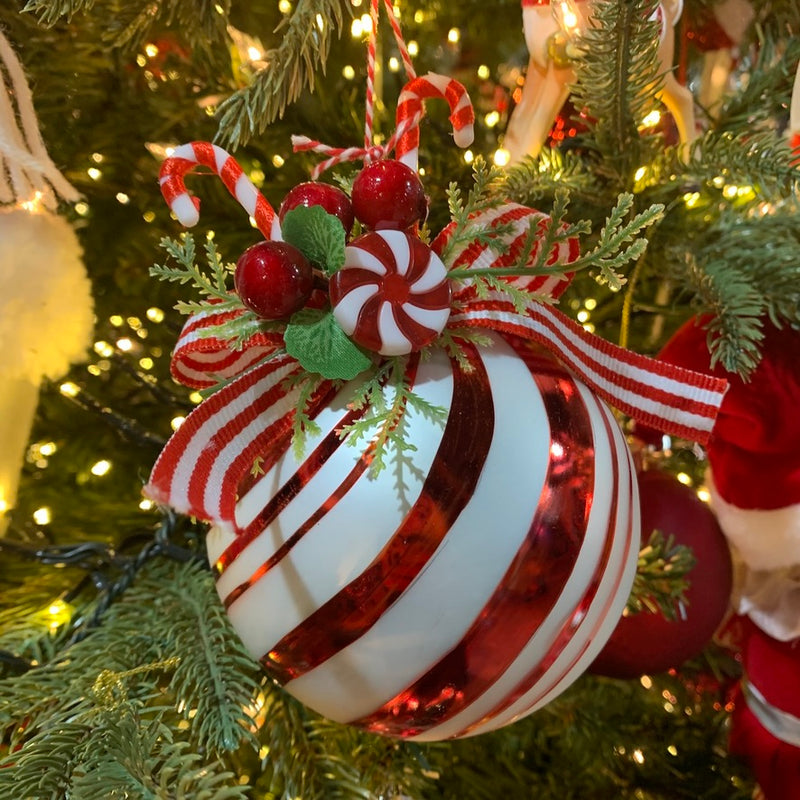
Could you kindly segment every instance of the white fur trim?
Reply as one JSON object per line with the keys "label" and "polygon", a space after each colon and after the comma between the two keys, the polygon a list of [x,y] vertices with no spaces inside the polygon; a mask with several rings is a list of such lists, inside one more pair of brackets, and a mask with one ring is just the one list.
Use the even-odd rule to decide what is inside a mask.
{"label": "white fur trim", "polygon": [[743,509],[724,501],[716,489],[709,469],[707,476],[711,498],[711,505],[725,535],[736,548],[745,564],[752,570],[773,570],[800,564],[800,503],[774,509]]}

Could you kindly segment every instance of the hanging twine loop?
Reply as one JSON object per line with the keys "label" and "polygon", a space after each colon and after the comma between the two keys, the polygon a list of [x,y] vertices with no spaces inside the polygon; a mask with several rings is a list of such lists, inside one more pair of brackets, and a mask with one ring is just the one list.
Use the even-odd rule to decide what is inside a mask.
{"label": "hanging twine loop", "polygon": [[[377,33],[381,0],[371,0],[370,11],[371,24],[367,45],[367,73],[365,107],[364,146],[360,147],[336,148],[305,136],[291,136],[294,152],[315,152],[329,157],[312,169],[312,179],[317,180],[322,173],[338,164],[362,160],[365,164],[388,157],[400,138],[418,125],[423,115],[422,109],[410,116],[398,122],[398,127],[385,144],[379,145],[374,140],[375,80],[377,57]],[[383,0],[386,11],[408,80],[413,81],[417,77],[398,21],[395,15],[391,0]]]}
{"label": "hanging twine loop", "polygon": [[60,199],[72,202],[77,201],[81,195],[63,176],[49,157],[39,129],[31,93],[21,64],[7,38],[0,31],[0,203],[21,205],[40,204],[51,210],[55,210]]}

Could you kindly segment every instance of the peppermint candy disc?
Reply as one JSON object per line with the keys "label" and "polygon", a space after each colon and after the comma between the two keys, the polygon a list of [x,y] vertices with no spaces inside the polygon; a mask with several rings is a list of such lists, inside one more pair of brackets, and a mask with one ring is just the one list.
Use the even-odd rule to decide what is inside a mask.
{"label": "peppermint candy disc", "polygon": [[446,267],[436,254],[418,238],[402,231],[382,230],[361,235],[347,247],[344,266],[330,278],[330,293],[333,315],[346,334],[364,348],[387,356],[402,355],[417,351],[429,344],[442,332],[449,318],[451,293]]}

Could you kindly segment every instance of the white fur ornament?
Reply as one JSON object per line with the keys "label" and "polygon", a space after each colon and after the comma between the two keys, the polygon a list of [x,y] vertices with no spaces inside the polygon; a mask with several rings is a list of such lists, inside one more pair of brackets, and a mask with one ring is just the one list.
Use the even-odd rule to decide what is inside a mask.
{"label": "white fur ornament", "polygon": [[43,377],[57,378],[67,370],[70,364],[80,359],[89,343],[93,325],[93,312],[90,285],[82,259],[81,249],[71,225],[62,217],[46,212],[32,213],[19,207],[0,211],[0,262],[5,266],[0,273],[0,351],[4,352],[0,374],[4,378],[23,378],[38,385]]}
{"label": "white fur ornament", "polygon": [[82,260],[82,251],[75,233],[68,222],[54,213],[60,198],[72,202],[80,197],[48,157],[38,126],[29,88],[21,65],[7,39],[0,33],[0,234],[0,351],[4,354],[0,367],[0,515],[14,505],[21,467],[38,400],[38,391],[42,378],[57,378],[86,353],[94,322],[90,284]]}

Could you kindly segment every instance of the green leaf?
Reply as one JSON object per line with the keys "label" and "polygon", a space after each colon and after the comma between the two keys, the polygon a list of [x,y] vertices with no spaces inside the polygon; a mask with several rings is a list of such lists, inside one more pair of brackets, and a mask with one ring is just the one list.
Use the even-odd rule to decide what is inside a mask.
{"label": "green leaf", "polygon": [[282,234],[286,242],[299,249],[313,265],[319,268],[329,277],[344,265],[345,255],[345,232],[341,222],[336,216],[329,214],[320,206],[298,206],[287,213],[281,224]]}
{"label": "green leaf", "polygon": [[306,371],[321,374],[324,378],[350,380],[371,366],[372,362],[347,336],[336,321],[330,310],[310,309],[303,309],[293,315],[284,335],[284,339],[287,353],[295,357]]}

